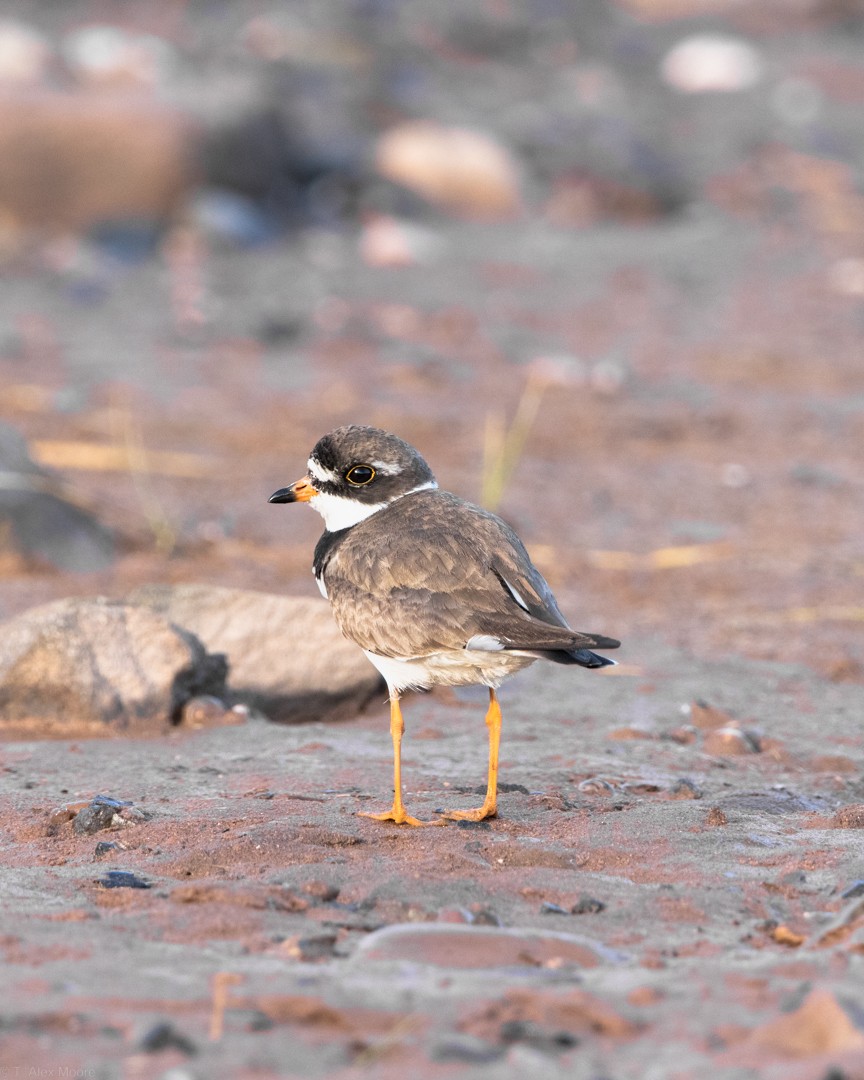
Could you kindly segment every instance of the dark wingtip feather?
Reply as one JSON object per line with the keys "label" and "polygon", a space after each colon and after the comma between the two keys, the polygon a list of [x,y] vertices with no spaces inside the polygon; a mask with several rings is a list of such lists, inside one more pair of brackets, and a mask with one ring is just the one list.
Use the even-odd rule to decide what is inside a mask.
{"label": "dark wingtip feather", "polygon": [[[574,662],[587,668],[598,668],[616,665],[616,661],[606,657],[597,654],[587,649],[576,650],[569,654],[573,659]],[[610,648],[616,646],[604,645],[602,647]]]}

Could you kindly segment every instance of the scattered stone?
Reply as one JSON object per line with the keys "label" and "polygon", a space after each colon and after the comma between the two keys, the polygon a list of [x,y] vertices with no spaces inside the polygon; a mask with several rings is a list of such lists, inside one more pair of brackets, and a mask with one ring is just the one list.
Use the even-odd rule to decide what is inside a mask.
{"label": "scattered stone", "polygon": [[687,778],[680,778],[674,782],[667,792],[667,798],[675,800],[700,799],[704,796],[702,790],[691,780]]}
{"label": "scattered stone", "polygon": [[526,1041],[543,1040],[545,1049],[556,1051],[574,1045],[582,1036],[599,1035],[615,1038],[633,1037],[639,1028],[599,998],[583,990],[569,990],[563,993],[534,989],[510,990],[503,998],[487,1003],[466,1017],[459,1025],[461,1030],[492,1043]]}
{"label": "scattered stone", "polygon": [[34,86],[41,82],[48,70],[52,57],[52,49],[47,39],[30,26],[21,22],[5,19],[0,22],[0,82],[6,86]]}
{"label": "scattered stone", "polygon": [[243,723],[249,718],[236,708],[228,708],[222,700],[212,695],[199,695],[189,699],[183,707],[180,722],[184,728],[193,729],[202,729]]}
{"label": "scattered stone", "polygon": [[706,753],[718,756],[735,756],[759,753],[761,749],[758,738],[755,734],[732,726],[728,726],[706,732],[703,741],[703,749]]}
{"label": "scattered stone", "polygon": [[62,50],[68,66],[80,82],[92,87],[107,86],[122,88],[139,87],[151,88],[161,83],[177,61],[174,51],[167,41],[152,34],[132,33],[118,26],[103,24],[84,26],[66,35],[62,43]]}
{"label": "scattered stone", "polygon": [[115,851],[123,850],[125,846],[115,842],[99,841],[95,847],[94,854],[96,858],[102,858]]}
{"label": "scattered stone", "polygon": [[706,826],[717,827],[728,825],[728,818],[725,812],[719,807],[715,806],[710,809],[706,815],[705,822]]}
{"label": "scattered stone", "polygon": [[777,1053],[784,1057],[797,1058],[820,1054],[831,1054],[864,1050],[864,1036],[846,1012],[832,992],[823,988],[812,990],[801,1006],[793,1012],[785,1014],[756,1028],[747,1041],[749,1045]]}
{"label": "scattered stone", "polygon": [[864,828],[864,804],[850,804],[835,811],[830,823],[835,828],[854,829],[859,829]]}
{"label": "scattered stone", "polygon": [[576,915],[587,914],[597,914],[606,909],[606,904],[601,901],[584,893],[571,909],[571,913]]}
{"label": "scattered stone", "polygon": [[798,947],[806,940],[804,936],[791,930],[791,929],[782,924],[777,926],[772,930],[770,935],[776,943],[792,947]]}
{"label": "scattered stone", "polygon": [[581,781],[578,785],[578,790],[584,794],[593,795],[609,795],[613,794],[615,790],[612,784],[605,780],[599,777],[592,777]]}
{"label": "scattered stone", "polygon": [[692,725],[682,725],[663,733],[661,738],[676,742],[682,745],[689,745],[696,741],[698,733],[696,728]]}
{"label": "scattered stone", "polygon": [[349,962],[356,964],[399,961],[460,969],[499,968],[521,966],[554,968],[570,965],[592,968],[602,963],[620,963],[621,955],[591,939],[570,934],[432,923],[391,925],[372,933],[361,942]]}
{"label": "scattered stone", "polygon": [[332,958],[337,940],[337,933],[322,933],[309,936],[297,936],[286,940],[281,947],[284,953],[290,957],[305,962],[314,962]]}
{"label": "scattered stone", "polygon": [[660,785],[653,782],[642,780],[627,781],[621,785],[621,790],[626,793],[632,795],[637,795],[654,794],[662,790]]}
{"label": "scattered stone", "polygon": [[433,1045],[430,1052],[431,1060],[442,1062],[466,1062],[474,1064],[483,1064],[495,1061],[504,1055],[505,1049],[482,1039],[466,1034],[452,1033],[444,1036]]}
{"label": "scattered stone", "polygon": [[578,1044],[580,1040],[574,1035],[566,1031],[545,1031],[538,1025],[530,1021],[518,1020],[512,1020],[502,1023],[499,1036],[501,1041],[506,1045],[512,1045],[518,1043],[524,1043],[544,1054],[552,1054],[561,1053],[572,1048]]}
{"label": "scattered stone", "polygon": [[750,44],[744,40],[718,34],[697,34],[686,38],[676,44],[665,56],[661,65],[662,79],[680,93],[689,94],[713,92],[738,92],[751,88],[761,80],[763,73],[763,63],[760,53]]}
{"label": "scattered stone", "polygon": [[713,706],[702,700],[696,700],[686,709],[690,725],[703,730],[707,730],[727,727],[734,723],[733,719],[729,714],[718,708]]}
{"label": "scattered stone", "polygon": [[138,1049],[146,1053],[158,1053],[165,1050],[173,1049],[190,1056],[195,1055],[198,1051],[194,1042],[175,1028],[170,1022],[164,1021],[156,1024],[143,1035],[138,1044]]}
{"label": "scattered stone", "polygon": [[844,906],[819,932],[815,942],[817,945],[824,946],[834,945],[847,939],[855,928],[859,925],[864,914],[864,899],[859,895],[849,900]]}
{"label": "scattered stone", "polygon": [[0,625],[0,727],[46,734],[104,735],[111,733],[136,734],[162,732],[179,721],[185,701],[199,693],[225,694],[226,658],[208,653],[197,638],[151,610],[102,598],[89,599],[71,598],[32,609]]}
{"label": "scattered stone", "polygon": [[[32,460],[26,442],[14,428],[0,423],[0,470],[3,480],[0,490],[0,537],[5,532],[19,554],[28,560],[48,564],[58,569],[76,572],[92,572],[109,566],[115,557],[115,544],[112,532],[87,510],[71,501],[59,476],[43,468]],[[0,184],[4,164],[0,161]]]}
{"label": "scattered stone", "polygon": [[323,903],[330,903],[334,901],[338,898],[340,891],[339,887],[330,883],[318,880],[313,880],[302,884],[301,889],[304,894]]}
{"label": "scattered stone", "polygon": [[82,800],[77,802],[66,804],[53,811],[49,817],[48,825],[50,830],[54,830],[60,825],[70,821],[76,816],[76,814],[89,805],[89,800]]}
{"label": "scattered stone", "polygon": [[[80,92],[42,89],[34,93],[9,93],[0,98],[0,202],[9,225],[51,232],[78,232],[103,223],[132,221],[157,223],[166,220],[195,181],[194,146],[200,142],[198,124],[188,114],[145,95],[121,95],[89,89]],[[16,149],[27,145],[26,162]],[[34,174],[34,163],[38,163],[38,175]]]}
{"label": "scattered stone", "polygon": [[380,700],[384,683],[359,648],[341,635],[325,601],[203,585],[149,586],[132,592],[127,602],[153,611],[196,636],[208,650],[226,655],[230,666],[230,702],[241,702],[264,712],[272,721],[287,722],[342,719],[358,714],[373,700]]}
{"label": "scattered stone", "polygon": [[499,917],[491,908],[480,905],[471,905],[471,917],[470,921],[472,925],[483,926],[490,926],[499,927],[504,925]]}
{"label": "scattered stone", "polygon": [[641,727],[627,726],[611,730],[608,734],[608,738],[618,741],[643,740],[653,739],[655,735],[651,731]]}
{"label": "scattered stone", "polygon": [[394,127],[380,136],[375,152],[375,164],[379,174],[441,207],[467,217],[489,219],[513,216],[520,209],[522,201],[520,169],[515,159],[505,147],[487,134],[465,128],[449,127],[430,121],[412,121]]}
{"label": "scattered stone", "polygon": [[102,796],[97,796],[85,807],[78,812],[73,820],[72,828],[75,833],[79,835],[91,834],[111,827],[121,826],[125,824],[118,811],[125,807],[132,806],[127,802],[122,802]]}
{"label": "scattered stone", "polygon": [[148,882],[131,872],[121,871],[108,871],[105,876],[96,880],[96,884],[106,889],[124,888],[139,889],[149,889],[153,886]]}

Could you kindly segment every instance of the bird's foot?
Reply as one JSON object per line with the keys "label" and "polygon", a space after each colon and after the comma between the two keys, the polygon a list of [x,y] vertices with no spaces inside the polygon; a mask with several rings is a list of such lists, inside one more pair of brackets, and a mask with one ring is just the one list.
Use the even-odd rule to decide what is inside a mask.
{"label": "bird's foot", "polygon": [[444,811],[439,820],[443,823],[447,821],[464,821],[477,822],[497,816],[497,808],[495,804],[485,802],[481,807],[464,810],[458,810]]}
{"label": "bird's foot", "polygon": [[366,817],[376,821],[391,821],[397,824],[405,824],[418,827],[430,826],[444,824],[443,820],[422,821],[406,813],[404,806],[395,806],[389,811],[381,813],[358,812],[358,816]]}

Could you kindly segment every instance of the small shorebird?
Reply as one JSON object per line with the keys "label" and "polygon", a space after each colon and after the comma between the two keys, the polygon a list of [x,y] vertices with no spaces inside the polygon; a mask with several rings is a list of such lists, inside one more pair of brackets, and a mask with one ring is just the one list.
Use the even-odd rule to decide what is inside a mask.
{"label": "small shorebird", "polygon": [[[357,643],[384,677],[389,690],[394,763],[394,801],[390,812],[363,815],[410,825],[439,824],[447,820],[479,821],[496,815],[501,712],[495,691],[504,678],[539,658],[596,669],[615,662],[590,650],[618,648],[619,642],[609,637],[570,630],[547,584],[513,530],[497,516],[439,488],[428,465],[411,445],[379,428],[351,425],[333,430],[318,441],[307,462],[308,475],[271,495],[270,503],[308,502],[324,518],[325,530],[315,549],[313,567],[316,580],[345,636]],[[448,811],[436,822],[425,822],[408,815],[403,803],[400,754],[404,727],[399,698],[405,689],[428,689],[435,685],[481,684],[488,687],[489,758],[486,797],[480,808]]]}

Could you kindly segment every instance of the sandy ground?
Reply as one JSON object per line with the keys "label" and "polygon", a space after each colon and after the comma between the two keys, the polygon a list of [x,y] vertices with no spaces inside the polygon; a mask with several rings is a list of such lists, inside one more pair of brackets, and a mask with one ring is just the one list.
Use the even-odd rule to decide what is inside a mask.
{"label": "sandy ground", "polygon": [[[859,999],[861,950],[861,892],[862,748],[851,729],[860,708],[859,688],[827,684],[802,667],[731,659],[710,663],[645,641],[630,643],[621,675],[596,675],[536,665],[505,689],[500,819],[478,825],[409,830],[357,817],[389,799],[390,762],[385,710],[339,725],[274,726],[263,722],[152,741],[18,743],[5,749],[2,804],[4,1061],[55,1075],[117,1076],[218,1075],[379,1076],[778,1077],[860,1076],[864,1061],[854,1004]],[[481,696],[450,702],[426,696],[409,700],[405,765],[408,806],[421,817],[476,801],[486,760]],[[772,1025],[816,988],[850,1010],[849,1031],[833,1016],[800,1047],[771,1036]],[[59,810],[99,794],[130,802],[142,817],[124,826],[78,836]],[[227,1006],[213,1040],[214,981],[226,980]],[[516,943],[486,946],[495,926],[516,932]],[[140,887],[110,887],[112,872],[135,875]]]}

